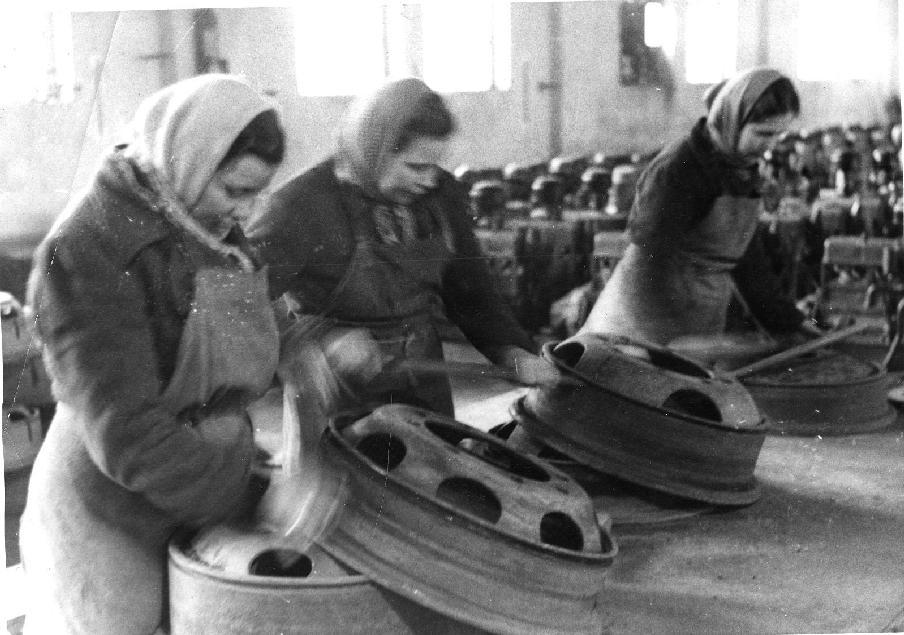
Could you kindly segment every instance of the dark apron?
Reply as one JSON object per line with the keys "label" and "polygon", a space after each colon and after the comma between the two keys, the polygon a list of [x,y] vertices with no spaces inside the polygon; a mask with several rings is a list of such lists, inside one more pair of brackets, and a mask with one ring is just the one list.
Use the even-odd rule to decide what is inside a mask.
{"label": "dark apron", "polygon": [[[322,315],[338,328],[366,328],[378,343],[384,362],[391,370],[392,362],[407,359],[443,359],[442,345],[432,317],[442,306],[439,294],[444,270],[453,254],[447,240],[449,229],[442,210],[417,210],[418,214],[433,213],[442,233],[386,245],[379,241],[373,217],[353,188],[342,184],[344,205],[350,216],[355,246],[345,273],[325,304]],[[407,403],[452,416],[453,412],[451,389],[447,378],[440,375],[425,376],[407,372],[387,370],[358,390],[352,399],[347,399],[340,408],[355,408],[387,403]]]}
{"label": "dark apron", "polygon": [[[105,477],[89,457],[79,432],[92,424],[66,404],[61,402],[31,476],[27,506],[22,521],[22,551],[32,603],[25,624],[29,633],[148,634],[156,631],[167,608],[163,603],[166,544],[177,523],[138,494],[129,491]],[[254,454],[252,430],[243,404],[270,387],[278,359],[278,333],[268,297],[266,271],[247,273],[229,268],[201,269],[195,276],[194,299],[181,336],[175,371],[159,402],[160,406],[204,437],[228,448],[232,460],[245,461]],[[199,407],[221,398],[233,405],[214,409],[215,415],[205,417]]]}
{"label": "dark apron", "polygon": [[637,244],[631,243],[579,332],[612,333],[663,345],[678,337],[689,335],[715,335],[724,331],[727,310],[732,291],[731,271],[746,249],[755,232],[760,212],[760,200],[744,197],[721,196],[715,201],[711,210],[701,222],[682,236],[675,236],[673,252],[655,257]]}

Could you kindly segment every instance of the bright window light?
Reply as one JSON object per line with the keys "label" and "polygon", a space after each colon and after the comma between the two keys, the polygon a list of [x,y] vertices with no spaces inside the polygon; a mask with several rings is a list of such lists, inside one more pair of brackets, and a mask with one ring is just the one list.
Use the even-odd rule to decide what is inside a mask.
{"label": "bright window light", "polygon": [[11,105],[32,102],[58,103],[72,101],[74,85],[71,14],[67,12],[46,12],[3,7],[0,14],[0,102]]}
{"label": "bright window light", "polygon": [[687,9],[685,37],[685,62],[686,78],[689,83],[696,84],[715,83],[734,74],[737,69],[738,25],[738,0],[688,0]]}
{"label": "bright window light", "polygon": [[355,95],[366,91],[380,83],[386,76],[386,63],[384,49],[384,6],[379,3],[345,2],[303,2],[294,11],[296,68],[299,93],[304,96]]}
{"label": "bright window light", "polygon": [[895,53],[882,50],[881,38],[877,36],[887,26],[880,23],[878,0],[860,0],[853,2],[846,0],[799,0],[799,27],[797,31],[797,74],[799,79],[812,81],[841,80],[881,80],[885,70],[881,60]]}
{"label": "bright window light", "polygon": [[666,55],[670,57],[674,56],[677,37],[677,20],[675,10],[672,5],[659,2],[648,2],[644,8],[644,42],[647,47],[656,48],[661,48]]}
{"label": "bright window light", "polygon": [[426,83],[439,92],[465,92],[495,89],[508,90],[511,85],[511,35],[510,2],[462,0],[456,1],[440,0],[422,4],[423,77]]}

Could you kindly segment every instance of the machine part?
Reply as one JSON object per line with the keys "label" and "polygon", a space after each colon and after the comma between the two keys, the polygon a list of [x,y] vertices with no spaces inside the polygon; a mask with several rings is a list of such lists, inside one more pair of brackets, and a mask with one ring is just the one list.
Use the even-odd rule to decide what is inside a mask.
{"label": "machine part", "polygon": [[493,181],[477,181],[471,188],[469,194],[472,215],[479,226],[488,226],[492,229],[502,229],[505,223],[506,201],[505,185],[501,180]]}
{"label": "machine part", "polygon": [[377,585],[366,577],[343,565],[315,545],[300,554],[279,534],[260,529],[216,526],[195,536],[183,535],[171,541],[168,552],[170,634],[175,635],[245,635],[249,633],[281,633],[285,635],[334,633],[341,634],[389,633],[403,635],[430,632],[450,635],[460,633],[475,634],[483,632],[439,614]]}
{"label": "machine part", "polygon": [[538,176],[532,184],[530,202],[532,208],[530,217],[538,219],[561,220],[564,202],[565,190],[565,184],[562,177],[554,175]]}
{"label": "machine part", "polygon": [[328,553],[386,587],[447,616],[498,633],[600,633],[604,576],[617,551],[612,535],[598,527],[592,501],[573,479],[551,466],[509,448],[503,441],[439,414],[404,405],[387,405],[356,421],[333,421],[322,440],[327,458],[347,471],[350,496],[335,529],[318,542]]}
{"label": "machine part", "polygon": [[609,191],[612,181],[612,177],[611,170],[598,166],[589,166],[581,175],[581,180],[580,187],[578,191],[578,204],[584,207],[602,212],[606,207],[608,202]]}
{"label": "machine part", "polygon": [[896,412],[886,399],[890,383],[888,375],[878,364],[867,362],[845,354],[828,350],[820,350],[805,356],[796,358],[779,367],[771,367],[745,377],[741,380],[771,424],[771,431],[781,434],[810,436],[856,434],[883,429],[895,421]]}
{"label": "machine part", "polygon": [[519,423],[541,442],[593,469],[666,493],[720,505],[745,505],[754,502],[761,494],[753,474],[767,427],[748,392],[737,380],[718,375],[665,348],[623,337],[586,333],[557,344],[544,344],[543,356],[558,366],[563,373],[581,378],[588,384],[580,389],[563,386],[533,389],[526,394]]}
{"label": "machine part", "polygon": [[[598,523],[610,522],[614,528],[620,528],[667,523],[708,513],[716,509],[713,505],[690,499],[671,495],[632,483],[600,472],[578,462],[571,458],[544,445],[528,435],[523,427],[517,427],[508,438],[509,444],[519,450],[534,455],[548,462],[574,478],[591,497],[598,516]],[[512,405],[512,415],[515,420],[528,416],[523,410],[523,400],[519,399]]]}

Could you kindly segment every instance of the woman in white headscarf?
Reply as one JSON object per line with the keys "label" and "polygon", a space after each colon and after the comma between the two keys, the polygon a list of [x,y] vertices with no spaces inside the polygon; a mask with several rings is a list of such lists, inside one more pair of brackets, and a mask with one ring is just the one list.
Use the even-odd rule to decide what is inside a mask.
{"label": "woman in white headscarf", "polygon": [[362,380],[344,408],[400,401],[453,415],[451,392],[446,377],[406,372],[392,372],[393,363],[411,359],[441,359],[443,353],[435,322],[442,310],[491,361],[512,368],[525,382],[556,381],[556,369],[535,354],[535,345],[517,322],[493,285],[475,238],[468,211],[467,192],[440,166],[456,124],[441,97],[418,79],[409,78],[391,82],[354,102],[340,131],[337,154],[283,185],[270,199],[264,214],[252,223],[248,234],[271,269],[271,294],[287,294],[301,315],[316,316],[340,329],[365,328],[379,344],[384,373]]}
{"label": "woman in white headscarf", "polygon": [[814,329],[804,324],[804,316],[780,290],[774,275],[769,271],[759,242],[754,237],[760,212],[758,193],[758,160],[779,134],[791,125],[799,112],[799,97],[790,80],[776,70],[760,68],[744,72],[726,82],[713,97],[707,117],[701,119],[688,136],[666,147],[642,173],[628,223],[629,246],[581,330],[622,335],[662,345],[682,336],[722,334],[734,283],[757,320],[768,329],[778,332]]}
{"label": "woman in white headscarf", "polygon": [[226,75],[206,75],[174,84],[143,101],[133,121],[131,141],[107,154],[88,189],[56,224],[36,253],[30,288],[30,300],[58,406],[33,469],[20,537],[31,601],[25,629],[38,633],[153,633],[164,617],[165,544],[174,530],[223,520],[250,510],[263,486],[251,473],[255,449],[244,405],[272,384],[279,350],[278,334],[267,292],[266,273],[245,240],[241,226],[284,155],[284,136],[273,107],[244,82]]}

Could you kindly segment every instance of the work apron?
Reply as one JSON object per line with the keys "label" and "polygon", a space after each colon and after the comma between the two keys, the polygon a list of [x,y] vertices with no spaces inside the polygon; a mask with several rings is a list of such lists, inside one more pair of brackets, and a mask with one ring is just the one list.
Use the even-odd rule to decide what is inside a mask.
{"label": "work apron", "polygon": [[[406,371],[392,371],[393,363],[408,359],[443,359],[442,344],[432,318],[442,305],[439,294],[444,270],[453,254],[449,238],[449,229],[442,210],[416,210],[412,214],[433,214],[440,231],[427,236],[388,242],[380,241],[373,216],[353,187],[342,184],[344,207],[350,214],[354,245],[350,261],[341,279],[323,306],[322,314],[336,329],[363,328],[368,330],[379,346],[386,370],[344,399],[335,409],[364,408],[383,403],[407,403],[452,416],[453,412],[451,390],[447,377],[440,375],[421,375]],[[304,307],[303,297],[298,303]]]}
{"label": "work apron", "polygon": [[655,255],[634,243],[630,244],[579,332],[594,332],[621,335],[663,345],[678,337],[689,335],[712,335],[724,332],[727,310],[732,291],[731,273],[755,233],[760,211],[760,200],[748,197],[720,196],[704,219],[684,235],[674,237],[672,252]]}
{"label": "work apron", "polygon": [[[28,633],[152,634],[166,620],[165,588],[166,544],[178,522],[136,493],[131,492],[104,476],[89,457],[79,431],[92,423],[62,402],[32,473],[27,506],[22,520],[22,551],[32,604],[25,623]],[[247,462],[254,456],[252,430],[243,405],[270,386],[278,360],[278,333],[268,297],[266,271],[249,273],[226,268],[203,268],[195,274],[193,302],[181,336],[175,370],[159,401],[162,407],[172,413],[181,424],[193,426],[199,434],[227,449],[227,460]]]}

